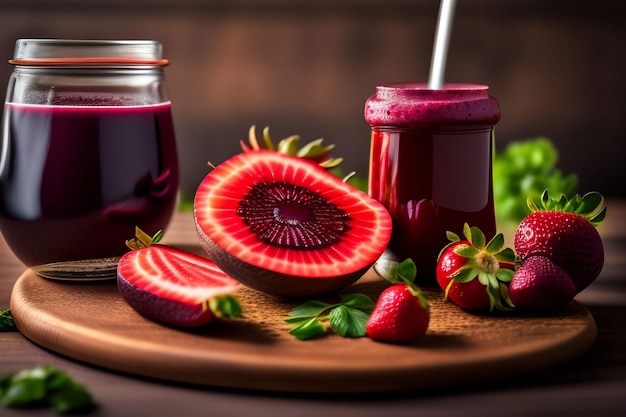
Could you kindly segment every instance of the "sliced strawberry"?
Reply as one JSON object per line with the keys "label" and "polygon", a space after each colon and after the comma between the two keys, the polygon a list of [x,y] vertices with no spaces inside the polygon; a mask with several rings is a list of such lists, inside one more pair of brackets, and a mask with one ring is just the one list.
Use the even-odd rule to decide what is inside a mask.
{"label": "sliced strawberry", "polygon": [[392,342],[406,342],[415,341],[425,334],[429,324],[430,317],[428,304],[421,294],[417,293],[412,287],[405,283],[398,283],[392,285],[384,290],[379,297],[367,323],[366,330],[367,335],[373,339]]}
{"label": "sliced strawberry", "polygon": [[333,291],[352,283],[361,277],[386,249],[391,233],[391,219],[385,208],[372,198],[315,164],[300,158],[265,150],[258,150],[238,154],[214,168],[199,185],[194,202],[194,215],[200,242],[212,260],[229,275],[246,285],[261,291],[284,296],[308,296]]}
{"label": "sliced strawberry", "polygon": [[147,245],[134,245],[135,249],[123,255],[118,264],[117,275],[118,287],[122,296],[132,308],[149,319],[174,326],[187,327],[197,326],[205,323],[217,316],[240,316],[240,308],[236,300],[232,295],[239,284],[221,270],[211,261],[203,257],[165,245],[153,244],[151,238]]}
{"label": "sliced strawberry", "polygon": [[556,309],[567,305],[573,298],[576,294],[576,289],[574,283],[568,274],[561,268],[546,257],[540,256],[531,256],[525,260],[523,264],[518,268],[510,284],[509,290],[511,299],[517,307],[536,310],[543,310]]}

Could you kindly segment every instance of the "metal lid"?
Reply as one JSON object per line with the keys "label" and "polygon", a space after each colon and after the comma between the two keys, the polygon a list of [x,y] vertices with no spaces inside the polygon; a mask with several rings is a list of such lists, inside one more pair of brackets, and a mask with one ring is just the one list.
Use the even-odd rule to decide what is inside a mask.
{"label": "metal lid", "polygon": [[62,39],[18,39],[16,43],[13,59],[8,62],[17,65],[65,65],[69,66],[78,65],[154,65],[163,66],[168,64],[167,60],[162,58],[162,46],[158,41],[150,40],[84,40]]}

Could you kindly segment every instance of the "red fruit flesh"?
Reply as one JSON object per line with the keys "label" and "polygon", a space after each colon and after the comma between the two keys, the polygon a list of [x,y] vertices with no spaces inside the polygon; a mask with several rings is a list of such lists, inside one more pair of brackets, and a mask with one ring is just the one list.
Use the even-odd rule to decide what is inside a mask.
{"label": "red fruit flesh", "polygon": [[556,211],[538,211],[530,214],[520,223],[514,237],[514,249],[522,261],[531,256],[545,256],[564,270],[574,282],[577,292],[581,291],[594,281],[601,271],[604,263],[604,251],[601,238],[596,228],[584,217],[576,214]]}
{"label": "red fruit flesh", "polygon": [[218,268],[212,261],[197,255],[167,246],[155,244],[146,248],[128,252],[119,260],[117,276],[118,287],[122,296],[131,307],[143,316],[158,322],[179,327],[194,327],[205,323],[213,319],[213,314],[206,304],[212,298],[233,293],[239,284]]}
{"label": "red fruit flesh", "polygon": [[196,226],[202,246],[219,267],[235,279],[255,289],[269,293],[288,296],[305,296],[329,292],[345,286],[359,279],[385,250],[391,233],[391,220],[385,208],[366,194],[347,184],[313,163],[272,151],[253,151],[239,154],[216,167],[201,183],[196,193],[194,208]]}
{"label": "red fruit flesh", "polygon": [[406,284],[394,284],[383,291],[379,297],[367,323],[366,330],[367,335],[373,339],[394,342],[407,342],[416,340],[425,334],[428,327],[430,318],[428,310],[421,305],[419,299],[414,295]]}
{"label": "red fruit flesh", "polygon": [[509,291],[511,299],[516,306],[522,308],[538,310],[546,310],[559,308],[568,304],[576,294],[576,289],[574,283],[568,274],[564,270],[547,258],[542,256],[531,256],[525,260],[523,264],[518,268],[510,284]]}

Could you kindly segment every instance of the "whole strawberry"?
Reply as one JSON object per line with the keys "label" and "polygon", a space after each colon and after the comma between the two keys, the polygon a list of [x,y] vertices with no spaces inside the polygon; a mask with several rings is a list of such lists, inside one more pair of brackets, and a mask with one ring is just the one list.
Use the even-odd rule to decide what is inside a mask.
{"label": "whole strawberry", "polygon": [[606,214],[606,209],[604,198],[597,192],[586,193],[582,198],[578,195],[569,200],[564,196],[558,199],[550,199],[547,190],[541,195],[541,208],[529,198],[527,203],[532,212],[519,224],[514,237],[514,244],[515,250],[522,264],[531,256],[543,256],[548,258],[566,272],[572,279],[577,293],[583,290],[597,278],[603,266],[604,260],[604,251],[602,241],[596,227],[604,218]]}
{"label": "whole strawberry", "polygon": [[461,240],[458,235],[451,232],[446,233],[451,243],[443,248],[438,257],[436,272],[438,285],[444,290],[444,296],[463,309],[472,310],[484,309],[505,311],[513,308],[513,304],[509,298],[507,286],[513,275],[515,255],[510,248],[503,248],[504,239],[502,234],[495,235],[487,244],[484,235],[480,229],[465,224],[463,230],[465,239]]}
{"label": "whole strawberry", "polygon": [[566,305],[576,296],[576,289],[573,281],[565,271],[545,256],[529,256],[517,270],[511,281],[509,289],[510,296],[516,307],[534,310],[548,310],[557,309]]}
{"label": "whole strawberry", "polygon": [[428,302],[419,287],[414,284],[417,273],[416,266],[412,259],[408,258],[399,263],[389,260],[379,260],[374,266],[374,270],[383,278],[393,284],[381,293],[371,313],[366,326],[366,335],[373,339],[390,342],[403,343],[415,341],[424,335],[427,330],[430,319],[430,310]]}
{"label": "whole strawberry", "polygon": [[379,297],[367,323],[366,330],[367,335],[373,339],[394,342],[407,342],[416,340],[425,334],[429,324],[430,317],[428,303],[420,292],[405,283],[399,283],[386,288]]}

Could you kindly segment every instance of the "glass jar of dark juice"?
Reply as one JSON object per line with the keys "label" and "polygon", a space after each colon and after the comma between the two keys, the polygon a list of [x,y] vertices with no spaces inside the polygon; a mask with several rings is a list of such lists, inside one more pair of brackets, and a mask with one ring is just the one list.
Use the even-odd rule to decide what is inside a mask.
{"label": "glass jar of dark juice", "polygon": [[155,41],[136,41],[21,39],[16,42],[14,58],[9,62],[15,66],[10,78],[4,108],[0,154],[0,230],[10,248],[23,263],[39,274],[48,278],[82,280],[115,278],[117,259],[126,251],[125,240],[133,237],[135,225],[151,234],[166,228],[176,204],[179,178],[177,154],[171,108],[166,91],[163,69],[168,62],[162,58],[162,45]]}
{"label": "glass jar of dark juice", "polygon": [[496,100],[488,95],[488,86],[450,83],[439,90],[430,89],[424,84],[391,84],[377,87],[376,93],[366,101],[365,118],[372,128],[371,141],[369,194],[388,208],[393,221],[393,230],[389,250],[400,259],[411,257],[418,267],[417,282],[422,285],[436,285],[435,272],[438,253],[448,243],[446,232],[451,231],[461,236],[464,223],[479,227],[489,239],[496,231],[492,186],[493,128],[500,118],[500,107]]}

